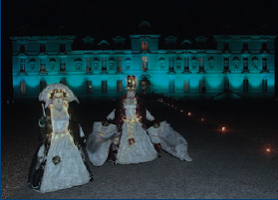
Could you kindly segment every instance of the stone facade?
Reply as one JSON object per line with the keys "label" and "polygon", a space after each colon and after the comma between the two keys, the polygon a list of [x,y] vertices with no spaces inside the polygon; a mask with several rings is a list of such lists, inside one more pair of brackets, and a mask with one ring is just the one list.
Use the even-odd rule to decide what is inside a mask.
{"label": "stone facade", "polygon": [[78,97],[107,98],[115,98],[125,93],[126,75],[134,75],[138,77],[138,93],[150,93],[161,94],[183,98],[206,98],[210,99],[218,96],[224,92],[231,92],[243,97],[273,97],[275,92],[275,70],[274,41],[276,36],[270,35],[215,35],[210,38],[203,36],[188,39],[177,38],[173,36],[163,37],[156,34],[140,34],[136,35],[130,35],[128,39],[121,36],[114,37],[111,41],[101,40],[100,41],[88,36],[78,41],[76,36],[33,36],[11,37],[13,48],[13,55],[12,59],[14,96],[15,99],[26,98],[37,98],[41,90],[48,84],[61,82],[69,86]]}

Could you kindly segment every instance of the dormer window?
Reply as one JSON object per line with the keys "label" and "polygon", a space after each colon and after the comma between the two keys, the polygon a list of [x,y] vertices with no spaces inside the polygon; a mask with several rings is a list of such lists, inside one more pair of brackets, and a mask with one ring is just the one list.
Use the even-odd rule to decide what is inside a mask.
{"label": "dormer window", "polygon": [[66,50],[66,45],[64,44],[60,44],[60,52],[65,52]]}
{"label": "dormer window", "polygon": [[46,49],[46,44],[40,44],[40,51],[41,53],[45,53]]}
{"label": "dormer window", "polygon": [[25,45],[22,45],[21,43],[20,48],[20,53],[25,53]]}
{"label": "dormer window", "polygon": [[148,51],[148,42],[142,41],[142,51]]}

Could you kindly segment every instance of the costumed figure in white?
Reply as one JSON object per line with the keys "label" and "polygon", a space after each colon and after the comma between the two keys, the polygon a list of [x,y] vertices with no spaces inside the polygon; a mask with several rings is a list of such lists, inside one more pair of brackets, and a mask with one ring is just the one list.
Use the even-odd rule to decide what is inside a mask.
{"label": "costumed figure in white", "polygon": [[103,165],[106,160],[112,161],[116,164],[134,164],[151,161],[161,156],[161,148],[182,160],[192,161],[187,152],[187,141],[179,134],[170,127],[170,125],[165,122],[158,123],[148,110],[146,109],[138,95],[136,95],[137,80],[135,76],[127,76],[127,94],[122,96],[116,108],[106,117],[108,121],[104,122],[94,122],[93,131],[88,138],[86,148],[89,159],[94,165],[99,166]]}
{"label": "costumed figure in white", "polygon": [[29,170],[28,179],[28,186],[37,191],[43,193],[55,191],[85,184],[92,180],[92,174],[82,148],[84,147],[86,142],[84,133],[80,125],[74,115],[73,110],[69,107],[69,103],[73,101],[79,102],[78,100],[71,90],[66,86],[62,84],[50,84],[39,94],[39,100],[45,102],[45,107],[42,103],[43,109],[43,117],[39,120],[40,134],[39,136],[40,144],[35,154]]}

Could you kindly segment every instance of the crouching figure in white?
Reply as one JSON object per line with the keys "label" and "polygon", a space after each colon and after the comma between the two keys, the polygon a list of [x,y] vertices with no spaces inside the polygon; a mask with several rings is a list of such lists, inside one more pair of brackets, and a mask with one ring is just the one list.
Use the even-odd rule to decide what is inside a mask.
{"label": "crouching figure in white", "polygon": [[92,176],[91,172],[87,165],[84,153],[82,150],[82,146],[84,147],[85,136],[73,113],[69,108],[69,102],[78,100],[69,88],[62,84],[53,84],[48,86],[40,93],[39,100],[45,101],[47,109],[43,110],[44,116],[39,120],[39,125],[41,129],[40,145],[33,159],[33,161],[29,170],[28,179],[28,183],[31,188],[42,193],[55,191],[85,184],[91,180]]}
{"label": "crouching figure in white", "polygon": [[[165,122],[158,123],[148,110],[144,106],[138,95],[135,95],[136,83],[136,78],[133,76],[127,76],[127,94],[122,96],[117,106],[107,117],[107,122],[94,122],[93,131],[88,138],[86,148],[89,159],[94,165],[99,166],[103,165],[106,160],[112,161],[116,164],[134,164],[151,161],[161,156],[161,148],[176,157],[189,162],[192,161],[187,152],[187,141],[179,134],[170,127],[170,125]],[[149,125],[153,125],[148,129]],[[159,126],[160,123],[163,126]]]}

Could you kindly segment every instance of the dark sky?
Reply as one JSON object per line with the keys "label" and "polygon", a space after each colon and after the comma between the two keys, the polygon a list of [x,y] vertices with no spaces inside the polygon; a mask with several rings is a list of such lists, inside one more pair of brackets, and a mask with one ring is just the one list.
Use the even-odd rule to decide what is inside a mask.
{"label": "dark sky", "polygon": [[[77,0],[73,1],[67,0],[2,0],[1,21],[1,73],[1,77],[6,73],[10,72],[11,60],[11,49],[9,40],[9,36],[18,35],[17,28],[20,26],[26,26],[29,35],[53,35],[58,34],[58,27],[62,25],[66,26],[68,34],[73,34],[83,36],[90,35],[94,37],[110,38],[119,35],[128,35],[136,32],[136,29],[141,21],[149,21],[156,29],[158,33],[166,36],[170,35],[174,35],[178,37],[183,37],[191,35],[222,34],[222,27],[227,24],[233,29],[230,32],[234,31],[238,34],[256,34],[260,29],[260,25],[268,24],[268,33],[273,34],[277,34],[276,30],[278,26],[278,15],[277,8],[273,1],[208,1],[166,0],[168,1],[147,0],[136,1],[134,0],[125,1],[115,0],[89,0],[91,1]],[[1,80],[2,88],[6,87]]]}

